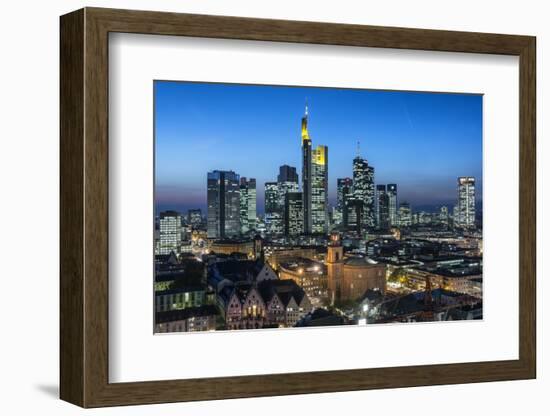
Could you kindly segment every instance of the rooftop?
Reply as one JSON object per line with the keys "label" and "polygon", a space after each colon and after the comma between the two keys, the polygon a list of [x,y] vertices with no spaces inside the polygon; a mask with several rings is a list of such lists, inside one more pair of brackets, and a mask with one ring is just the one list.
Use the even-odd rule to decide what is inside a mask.
{"label": "rooftop", "polygon": [[213,316],[218,315],[218,309],[213,305],[205,305],[198,307],[193,307],[179,310],[175,310],[160,312],[156,312],[155,317],[155,323],[158,324],[182,320],[194,317],[198,317]]}

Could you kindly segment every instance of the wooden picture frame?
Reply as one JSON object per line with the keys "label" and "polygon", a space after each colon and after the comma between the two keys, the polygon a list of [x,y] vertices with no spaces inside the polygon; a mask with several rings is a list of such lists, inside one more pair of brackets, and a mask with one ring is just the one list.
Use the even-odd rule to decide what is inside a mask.
{"label": "wooden picture frame", "polygon": [[[60,17],[60,61],[61,71],[60,112],[61,155],[60,276],[60,395],[62,399],[83,407],[93,407],[327,392],[525,379],[536,378],[536,191],[535,98],[536,42],[534,37],[524,36],[336,24],[92,8],[85,8]],[[456,52],[514,55],[519,57],[520,74],[519,109],[520,128],[519,287],[519,359],[515,360],[281,374],[127,383],[109,383],[108,374],[108,111],[108,36],[110,32],[305,43]]]}

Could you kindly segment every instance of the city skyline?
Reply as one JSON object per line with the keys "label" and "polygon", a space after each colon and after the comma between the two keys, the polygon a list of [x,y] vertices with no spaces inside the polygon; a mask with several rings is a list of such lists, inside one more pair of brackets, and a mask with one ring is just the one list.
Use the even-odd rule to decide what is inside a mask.
{"label": "city skyline", "polygon": [[[358,155],[357,147],[360,140],[360,155],[376,168],[375,184],[397,183],[399,187],[399,201],[407,201],[413,206],[453,205],[456,200],[456,179],[459,175],[476,177],[476,199],[481,204],[482,186],[482,97],[477,95],[334,89],[302,87],[281,87],[226,84],[211,84],[157,81],[155,85],[155,104],[156,212],[171,208],[183,211],[195,208],[206,210],[206,173],[215,170],[231,170],[243,177],[255,178],[257,183],[257,212],[264,213],[264,183],[276,181],[280,166],[289,165],[297,169],[301,183],[300,124],[306,98],[309,103],[309,133],[314,143],[328,146],[330,154],[328,173],[328,198],[330,207],[336,204],[336,178],[352,177],[352,161]],[[192,154],[193,158],[185,159],[186,154]],[[237,147],[247,148],[241,152]]]}

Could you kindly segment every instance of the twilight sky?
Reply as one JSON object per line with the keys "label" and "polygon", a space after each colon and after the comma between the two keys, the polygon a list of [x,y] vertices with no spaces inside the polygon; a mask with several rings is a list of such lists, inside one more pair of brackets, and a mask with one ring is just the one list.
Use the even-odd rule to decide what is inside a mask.
{"label": "twilight sky", "polygon": [[175,209],[183,212],[191,208],[206,209],[206,172],[213,170],[232,170],[242,176],[257,178],[258,213],[264,212],[264,183],[276,180],[279,166],[286,164],[296,167],[301,181],[301,144],[300,127],[306,98],[309,106],[309,131],[314,147],[320,144],[329,146],[329,203],[335,204],[337,178],[352,176],[352,160],[357,153],[357,142],[360,141],[360,154],[375,167],[375,184],[398,183],[398,202],[407,201],[415,208],[444,204],[453,205],[456,201],[456,177],[473,175],[476,179],[476,197],[480,202],[482,193],[482,95],[357,90],[325,88],[263,86],[155,81],[155,139],[156,211]]}

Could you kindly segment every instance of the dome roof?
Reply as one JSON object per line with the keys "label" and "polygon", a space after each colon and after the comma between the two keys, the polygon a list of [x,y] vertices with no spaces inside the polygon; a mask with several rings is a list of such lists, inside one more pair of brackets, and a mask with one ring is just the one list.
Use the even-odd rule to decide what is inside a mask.
{"label": "dome roof", "polygon": [[357,267],[368,267],[378,263],[366,257],[351,257],[345,260],[345,264],[346,266]]}

